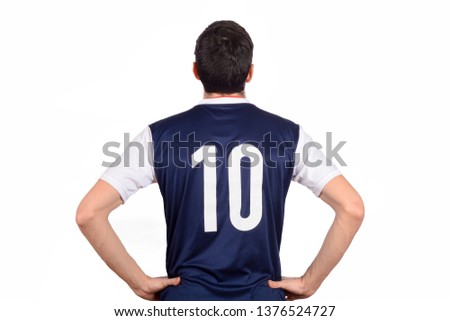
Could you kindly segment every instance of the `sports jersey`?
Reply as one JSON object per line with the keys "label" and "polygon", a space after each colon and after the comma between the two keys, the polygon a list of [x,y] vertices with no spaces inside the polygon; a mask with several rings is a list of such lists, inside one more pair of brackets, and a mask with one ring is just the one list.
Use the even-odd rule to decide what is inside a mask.
{"label": "sports jersey", "polygon": [[[157,182],[163,197],[167,234],[166,270],[169,277],[181,277],[181,285],[167,288],[160,293],[161,300],[284,300],[284,290],[269,288],[267,280],[281,280],[281,270],[279,253],[283,226],[285,198],[292,180],[306,185],[317,197],[328,182],[340,173],[334,165],[326,165],[324,154],[311,143],[311,139],[298,124],[263,110],[252,104],[246,98],[214,98],[204,100],[189,110],[151,124],[136,137],[131,145],[141,144],[143,148],[127,148],[127,165],[124,160],[117,166],[108,168],[101,177],[118,191],[124,202],[141,187]],[[307,150],[308,158],[314,166],[307,166],[304,154]]]}

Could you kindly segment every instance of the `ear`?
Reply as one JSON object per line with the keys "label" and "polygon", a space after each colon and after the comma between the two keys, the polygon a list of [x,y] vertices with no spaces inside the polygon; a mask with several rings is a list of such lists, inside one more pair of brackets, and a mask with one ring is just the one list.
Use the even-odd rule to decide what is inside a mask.
{"label": "ear", "polygon": [[246,80],[246,83],[249,83],[252,79],[254,70],[254,66],[252,63],[251,66],[250,66]]}
{"label": "ear", "polygon": [[198,75],[198,70],[196,62],[194,62],[193,65],[193,71],[194,75],[197,80],[200,80],[199,73]]}

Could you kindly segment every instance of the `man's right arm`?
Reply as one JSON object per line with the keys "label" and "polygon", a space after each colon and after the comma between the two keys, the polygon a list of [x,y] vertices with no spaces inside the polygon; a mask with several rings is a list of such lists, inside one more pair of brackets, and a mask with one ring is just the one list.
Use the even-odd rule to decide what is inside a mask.
{"label": "man's right arm", "polygon": [[341,259],[352,241],[360,226],[364,217],[364,207],[362,199],[356,191],[343,176],[339,175],[326,184],[319,197],[335,211],[335,218],[327,234],[320,250],[316,257],[303,276],[294,278],[284,278],[280,281],[269,281],[269,286],[273,288],[284,288],[288,300],[293,300],[306,298],[314,294],[328,275]]}
{"label": "man's right arm", "polygon": [[[159,292],[169,286],[177,286],[180,282],[180,278],[171,278],[163,277],[153,278],[146,275],[126,250],[123,244],[109,222],[109,216],[112,211],[124,202],[141,188],[145,187],[156,181],[149,156],[149,147],[152,141],[150,129],[146,127],[126,148],[120,159],[120,163],[107,169],[81,202],[77,210],[76,221],[82,232],[100,256],[111,269],[129,285],[138,296],[150,300],[157,300]],[[124,161],[126,152],[129,162]]]}
{"label": "man's right arm", "polygon": [[122,204],[122,200],[118,192],[110,185],[103,180],[99,180],[82,200],[77,210],[76,221],[80,229],[86,238],[98,254],[104,261],[119,277],[123,279],[138,296],[148,300],[159,300],[159,292],[169,286],[177,286],[180,282],[180,278],[171,278],[163,277],[153,278],[146,275],[126,250],[123,244],[113,229],[108,219],[111,212],[120,205]]}

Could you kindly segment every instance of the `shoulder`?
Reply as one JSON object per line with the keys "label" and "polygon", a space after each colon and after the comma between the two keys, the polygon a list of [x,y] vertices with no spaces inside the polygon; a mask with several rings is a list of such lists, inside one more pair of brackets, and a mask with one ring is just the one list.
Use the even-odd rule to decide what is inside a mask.
{"label": "shoulder", "polygon": [[198,106],[195,106],[185,111],[166,117],[150,124],[149,126],[152,130],[162,126],[166,126],[171,124],[172,123],[176,123],[185,119],[188,117],[190,117],[198,111]]}
{"label": "shoulder", "polygon": [[278,114],[270,112],[255,105],[253,105],[256,111],[257,111],[262,115],[266,115],[264,116],[269,117],[274,121],[285,124],[297,126],[299,125],[293,121],[282,116]]}
{"label": "shoulder", "polygon": [[271,127],[281,132],[285,132],[286,131],[291,132],[297,136],[299,132],[300,126],[299,124],[293,121],[278,114],[270,112],[255,105],[252,105],[252,109],[259,119],[256,121],[262,121],[269,122]]}

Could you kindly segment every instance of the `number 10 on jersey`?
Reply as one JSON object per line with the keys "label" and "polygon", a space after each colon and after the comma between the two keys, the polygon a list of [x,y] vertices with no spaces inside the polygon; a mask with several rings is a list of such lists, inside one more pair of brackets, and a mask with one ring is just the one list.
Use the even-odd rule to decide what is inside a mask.
{"label": "number 10 on jersey", "polygon": [[[235,228],[241,231],[248,231],[253,229],[260,223],[262,216],[262,193],[263,173],[262,154],[255,146],[248,144],[242,144],[233,148],[228,158],[228,170],[230,221]],[[204,207],[204,228],[205,232],[217,232],[217,197],[216,193],[217,187],[217,165],[216,160],[217,150],[215,145],[204,145],[192,154],[192,168],[204,161],[203,171],[204,177],[203,183]],[[246,218],[241,216],[242,193],[241,182],[241,160],[245,157],[249,157],[251,162],[250,171],[250,212]]]}

